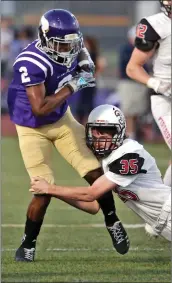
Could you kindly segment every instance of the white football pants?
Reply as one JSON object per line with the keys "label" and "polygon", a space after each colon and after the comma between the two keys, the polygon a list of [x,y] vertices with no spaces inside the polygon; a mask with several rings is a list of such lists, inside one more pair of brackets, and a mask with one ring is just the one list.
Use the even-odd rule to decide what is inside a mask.
{"label": "white football pants", "polygon": [[166,143],[171,150],[171,99],[162,95],[152,95],[151,98],[151,108],[153,116],[161,132]]}
{"label": "white football pants", "polygon": [[158,234],[159,234],[169,241],[171,241],[172,240],[171,233],[171,192],[168,199],[167,199],[162,207],[161,213],[160,214],[158,218],[156,223],[153,226],[154,231]]}

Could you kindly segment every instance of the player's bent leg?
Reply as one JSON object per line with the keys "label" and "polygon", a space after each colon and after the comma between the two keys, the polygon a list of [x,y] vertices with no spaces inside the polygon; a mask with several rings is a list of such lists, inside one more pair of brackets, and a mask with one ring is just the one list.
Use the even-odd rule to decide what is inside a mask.
{"label": "player's bent leg", "polygon": [[54,145],[66,161],[78,172],[81,177],[84,177],[88,172],[101,167],[100,163],[99,162],[95,157],[91,151],[87,148],[85,141],[85,128],[75,120],[70,111],[70,109],[69,108],[63,118],[59,120],[57,124],[59,133],[57,137],[57,135],[55,131],[54,138]]}
{"label": "player's bent leg", "polygon": [[[102,196],[97,200],[103,212],[104,213],[106,226],[111,226],[117,221],[119,221],[118,216],[117,218],[116,211],[113,196],[112,192],[108,192]],[[99,178],[103,173],[102,168],[97,168],[97,169],[89,171],[84,177],[85,180],[91,185],[93,184],[95,180]]]}
{"label": "player's bent leg", "polygon": [[[67,161],[68,163],[72,165],[74,169],[78,172],[80,176],[85,178],[85,179],[90,185],[99,177],[103,174],[100,163],[90,150],[87,147],[85,141],[85,128],[80,124],[76,121],[68,109],[65,115],[58,123],[59,134],[58,137],[54,140],[54,144],[57,149],[61,154]],[[116,221],[120,221],[116,215],[115,205],[114,203],[113,196],[111,192],[110,192],[104,196],[98,201],[101,208],[105,217],[106,226],[112,227]]]}
{"label": "player's bent leg", "polygon": [[42,221],[46,212],[46,210],[50,202],[51,198],[50,196],[44,195],[34,195],[28,207],[27,213],[27,217],[33,221],[38,222]]}
{"label": "player's bent leg", "polygon": [[[24,127],[16,126],[17,130],[19,139],[19,143],[24,163],[30,177],[43,176],[49,183],[54,183],[54,179],[50,165],[50,160],[51,142],[37,130]],[[15,261],[23,261],[30,262],[34,261],[35,252],[36,246],[36,241],[40,231],[43,221],[44,216],[47,208],[50,202],[51,197],[47,196],[34,196],[28,208],[24,234],[21,245],[16,252],[15,257]]]}
{"label": "player's bent leg", "polygon": [[[97,200],[104,214],[105,219],[106,227],[111,237],[113,244],[113,245],[117,252],[124,255],[128,252],[130,246],[130,242],[126,231],[121,222],[116,214],[115,206],[113,197],[112,192],[112,191],[105,193],[101,198]],[[101,176],[103,172],[101,168],[88,172],[86,176],[84,176],[85,180],[91,185],[97,178]]]}

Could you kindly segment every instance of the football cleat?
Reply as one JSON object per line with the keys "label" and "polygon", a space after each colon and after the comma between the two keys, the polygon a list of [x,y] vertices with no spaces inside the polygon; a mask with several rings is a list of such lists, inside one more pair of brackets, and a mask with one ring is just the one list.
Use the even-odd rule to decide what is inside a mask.
{"label": "football cleat", "polygon": [[159,236],[153,229],[150,225],[146,223],[145,226],[145,230],[147,235],[152,238],[157,238]]}
{"label": "football cleat", "polygon": [[126,254],[128,251],[130,246],[130,242],[128,238],[127,234],[121,222],[122,221],[116,221],[113,226],[106,226],[109,233],[112,239],[113,245],[117,252],[121,254]]}
{"label": "football cleat", "polygon": [[22,246],[20,246],[17,250],[15,256],[15,261],[29,262],[33,262],[34,260],[35,252],[35,248],[29,248],[31,249],[25,248]]}
{"label": "football cleat", "polygon": [[22,244],[21,245],[17,250],[15,256],[15,261],[29,262],[33,262],[34,261],[36,246],[36,240],[33,240],[30,244],[26,243],[25,239],[25,235],[22,240]]}

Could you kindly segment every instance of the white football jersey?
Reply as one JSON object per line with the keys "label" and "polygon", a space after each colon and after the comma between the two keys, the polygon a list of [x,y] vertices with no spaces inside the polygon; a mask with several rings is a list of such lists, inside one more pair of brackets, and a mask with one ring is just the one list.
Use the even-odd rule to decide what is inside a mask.
{"label": "white football jersey", "polygon": [[154,57],[153,68],[154,77],[156,77],[167,82],[171,82],[171,19],[168,17],[162,12],[145,18],[153,28],[159,36],[161,38],[158,40],[159,44],[159,48],[158,48]]}
{"label": "white football jersey", "polygon": [[136,141],[130,139],[126,139],[121,147],[115,150],[106,158],[102,159],[102,166],[105,174],[107,178],[113,182],[118,185],[114,191],[126,204],[129,207],[135,212],[150,225],[154,224],[158,217],[162,208],[162,206],[169,196],[171,191],[170,187],[164,185],[161,176],[161,174],[157,166],[154,158],[145,150],[143,146]]}

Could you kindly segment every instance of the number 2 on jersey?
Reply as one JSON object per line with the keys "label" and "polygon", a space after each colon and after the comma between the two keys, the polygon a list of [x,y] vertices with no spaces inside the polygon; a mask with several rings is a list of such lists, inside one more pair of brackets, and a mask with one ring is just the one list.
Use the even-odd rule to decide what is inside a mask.
{"label": "number 2 on jersey", "polygon": [[129,172],[133,175],[138,173],[138,164],[137,166],[138,160],[136,159],[132,159],[128,160],[122,159],[120,162],[120,163],[122,166],[122,170],[120,170],[120,174],[125,175],[129,173]]}
{"label": "number 2 on jersey", "polygon": [[26,67],[25,66],[21,66],[23,67],[20,67],[19,72],[21,73],[21,77],[22,83],[26,83],[31,81],[30,78],[29,76],[28,78],[28,72]]}
{"label": "number 2 on jersey", "polygon": [[136,34],[137,36],[138,37],[142,39],[146,38],[145,37],[145,34],[147,30],[148,27],[147,26],[143,24],[139,24],[137,28]]}

